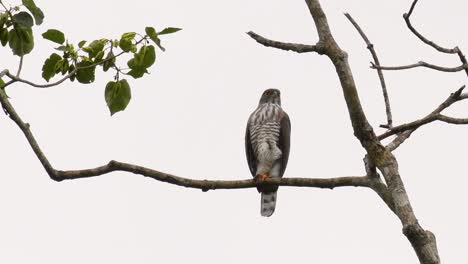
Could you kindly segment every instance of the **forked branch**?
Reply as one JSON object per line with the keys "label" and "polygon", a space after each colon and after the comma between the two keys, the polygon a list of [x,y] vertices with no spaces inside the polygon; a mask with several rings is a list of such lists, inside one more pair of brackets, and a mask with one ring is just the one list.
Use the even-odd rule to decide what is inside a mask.
{"label": "forked branch", "polygon": [[424,43],[430,46],[436,50],[442,53],[451,54],[456,54],[459,58],[461,62],[461,65],[456,67],[444,67],[436,65],[422,61],[413,64],[400,66],[386,66],[372,65],[372,67],[376,69],[389,70],[401,70],[410,69],[418,67],[424,67],[435,70],[439,71],[448,72],[456,72],[464,70],[468,77],[468,62],[464,54],[458,46],[451,48],[445,48],[424,36],[417,30],[414,27],[411,22],[410,18],[413,13],[418,0],[414,0],[408,12],[408,13],[403,14],[403,17],[409,30],[419,39]]}
{"label": "forked branch", "polygon": [[390,143],[391,149],[392,151],[407,139],[411,133],[417,129],[422,126],[430,123],[434,121],[440,121],[453,124],[466,124],[467,119],[449,117],[441,114],[441,112],[455,103],[462,100],[468,99],[468,93],[462,93],[466,85],[463,86],[453,93],[442,103],[434,110],[429,114],[422,118],[408,123],[393,127],[384,133],[378,136],[378,139],[381,140],[393,135],[404,132],[406,133],[401,134]]}

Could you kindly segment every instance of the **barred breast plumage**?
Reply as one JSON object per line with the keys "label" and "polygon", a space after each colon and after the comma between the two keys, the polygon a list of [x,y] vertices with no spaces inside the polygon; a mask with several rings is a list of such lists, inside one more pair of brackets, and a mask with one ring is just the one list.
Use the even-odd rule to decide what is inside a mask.
{"label": "barred breast plumage", "polygon": [[[281,151],[278,147],[277,148],[280,130],[280,122],[278,116],[281,109],[279,105],[271,103],[266,103],[259,106],[255,112],[251,116],[252,120],[249,122],[250,128],[250,140],[254,151],[258,161],[257,175],[268,172],[270,171],[273,164],[281,155]],[[271,176],[277,176],[276,174]]]}

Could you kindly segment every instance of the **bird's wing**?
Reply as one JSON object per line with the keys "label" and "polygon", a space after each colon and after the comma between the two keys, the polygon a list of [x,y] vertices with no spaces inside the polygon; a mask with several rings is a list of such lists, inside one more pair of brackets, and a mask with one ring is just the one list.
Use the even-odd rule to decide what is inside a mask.
{"label": "bird's wing", "polygon": [[286,112],[282,111],[282,116],[280,120],[280,131],[279,135],[278,146],[282,152],[281,159],[280,157],[281,163],[280,176],[282,177],[286,168],[288,161],[290,149],[290,138],[291,126],[289,117]]}
{"label": "bird's wing", "polygon": [[250,132],[250,119],[248,120],[245,136],[245,148],[247,160],[251,174],[255,177],[257,166],[257,162],[254,153],[251,141]]}

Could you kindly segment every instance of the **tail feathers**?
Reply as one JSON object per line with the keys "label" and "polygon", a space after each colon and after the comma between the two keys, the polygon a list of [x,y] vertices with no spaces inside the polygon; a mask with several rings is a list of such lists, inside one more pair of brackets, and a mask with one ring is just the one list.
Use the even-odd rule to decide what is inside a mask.
{"label": "tail feathers", "polygon": [[277,193],[276,191],[274,192],[262,193],[261,196],[261,215],[267,217],[271,216],[274,213],[276,204]]}

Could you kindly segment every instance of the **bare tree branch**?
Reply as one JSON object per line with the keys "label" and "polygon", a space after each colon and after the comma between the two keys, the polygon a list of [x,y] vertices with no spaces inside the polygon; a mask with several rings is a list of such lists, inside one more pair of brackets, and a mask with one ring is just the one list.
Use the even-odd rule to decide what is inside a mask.
{"label": "bare tree branch", "polygon": [[336,187],[352,186],[357,187],[370,187],[371,183],[368,177],[364,176],[354,176],[331,178],[272,178],[261,182],[257,182],[253,179],[239,180],[201,180],[185,178],[161,172],[140,166],[111,160],[108,164],[92,169],[72,171],[56,171],[54,176],[56,180],[69,180],[99,176],[115,171],[125,171],[151,178],[159,181],[190,188],[200,189],[204,191],[220,189],[234,189],[253,188],[262,185],[272,185],[298,187],[311,187],[332,189]]}
{"label": "bare tree branch", "polygon": [[438,51],[443,53],[454,54],[458,52],[453,48],[452,49],[446,48],[443,47],[428,39],[418,32],[412,25],[410,20],[410,16],[411,16],[418,1],[419,0],[414,0],[412,4],[408,13],[403,14],[403,17],[407,25],[407,26],[414,35],[418,37],[421,41],[437,50]]}
{"label": "bare tree branch", "polygon": [[432,69],[443,72],[457,72],[468,69],[468,64],[464,64],[456,67],[445,67],[432,64],[422,61],[418,62],[413,64],[398,66],[385,66],[377,65],[373,63],[371,63],[371,68],[379,70],[404,70],[411,69],[419,67],[423,67]]}
{"label": "bare tree branch", "polygon": [[[425,37],[416,30],[411,23],[410,18],[418,1],[419,0],[414,0],[411,6],[409,11],[403,15],[405,21],[407,25],[407,26],[414,35],[418,37],[421,41],[437,50],[438,51],[443,53],[452,54],[457,54],[459,58],[462,63],[462,65],[467,65],[468,63],[465,57],[465,56],[459,47],[457,46],[454,48],[445,48],[439,45]],[[468,76],[468,67],[464,67],[465,72]]]}
{"label": "bare tree branch", "polygon": [[440,114],[438,115],[437,116],[437,120],[452,124],[458,124],[456,125],[464,124],[468,124],[468,118],[456,118],[447,116]]}
{"label": "bare tree branch", "polygon": [[323,50],[319,47],[316,45],[310,45],[291,43],[280,42],[278,41],[268,39],[261,36],[251,31],[247,32],[247,34],[256,41],[261,44],[267,47],[271,47],[288,51],[293,51],[298,53],[315,52],[320,53],[318,54],[323,54]]}
{"label": "bare tree branch", "polygon": [[[382,89],[385,104],[387,120],[387,124],[385,125],[381,125],[381,127],[387,128],[391,128],[393,120],[392,119],[391,107],[385,81],[383,73],[381,69],[377,68],[377,71],[380,82]],[[380,63],[376,52],[374,48],[374,46],[370,41],[364,32],[358,24],[352,17],[349,13],[345,13],[345,15],[355,28],[363,39],[367,46],[373,58],[374,62],[375,65],[380,66]]]}
{"label": "bare tree branch", "polygon": [[464,85],[449,96],[445,101],[429,114],[422,118],[408,123],[393,127],[381,135],[378,136],[378,139],[381,140],[388,137],[408,130],[412,130],[412,132],[418,128],[424,125],[432,122],[437,120],[449,123],[456,124],[464,124],[465,119],[461,119],[453,118],[441,115],[440,113],[447,108],[456,102],[463,100],[468,98],[468,94],[462,94],[462,92],[466,85]]}

